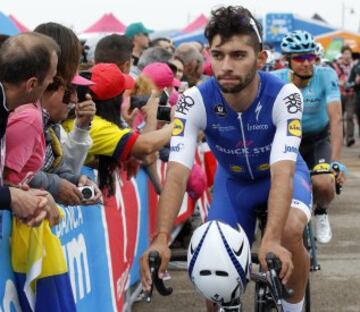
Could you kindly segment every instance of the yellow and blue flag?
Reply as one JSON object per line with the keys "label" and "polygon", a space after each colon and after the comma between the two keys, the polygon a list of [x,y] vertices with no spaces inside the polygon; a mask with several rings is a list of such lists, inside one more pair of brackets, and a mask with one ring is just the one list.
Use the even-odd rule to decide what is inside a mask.
{"label": "yellow and blue flag", "polygon": [[[76,311],[76,308],[70,281],[65,256],[59,238],[52,233],[48,219],[44,220],[39,227],[30,227],[23,223],[15,217],[13,217],[12,227],[11,248],[11,260],[16,279],[16,284],[20,302],[23,311],[34,311],[38,312],[42,311],[67,312]],[[63,218],[64,214],[63,210],[59,207],[61,217]]]}

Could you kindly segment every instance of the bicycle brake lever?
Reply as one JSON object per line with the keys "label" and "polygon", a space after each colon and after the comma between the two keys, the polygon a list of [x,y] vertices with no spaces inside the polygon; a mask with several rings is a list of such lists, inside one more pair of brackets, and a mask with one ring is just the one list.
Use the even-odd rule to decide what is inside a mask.
{"label": "bicycle brake lever", "polygon": [[336,194],[339,195],[342,191],[342,185],[336,182],[336,179],[340,172],[340,168],[338,164],[336,164],[336,163],[332,165],[332,169],[335,171],[335,182]]}
{"label": "bicycle brake lever", "polygon": [[288,289],[284,284],[282,284],[278,276],[281,270],[282,265],[280,259],[277,258],[274,254],[270,252],[266,256],[266,260],[270,274],[271,283],[273,287],[276,300],[284,299],[288,299],[294,295],[294,291],[292,289]]}
{"label": "bicycle brake lever", "polygon": [[[159,253],[156,251],[152,251],[149,255],[149,262],[150,270],[152,277],[153,284],[156,288],[160,295],[165,296],[166,296],[170,295],[173,291],[172,287],[167,288],[164,283],[163,280],[158,277],[159,268],[161,263],[161,259]],[[152,287],[151,287],[151,293],[152,291]]]}

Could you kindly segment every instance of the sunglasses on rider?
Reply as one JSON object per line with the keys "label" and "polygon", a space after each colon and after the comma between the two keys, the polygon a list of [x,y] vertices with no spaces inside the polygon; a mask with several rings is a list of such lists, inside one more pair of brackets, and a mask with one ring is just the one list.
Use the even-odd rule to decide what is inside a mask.
{"label": "sunglasses on rider", "polygon": [[302,55],[293,56],[290,58],[294,61],[300,63],[304,63],[306,61],[310,62],[315,61],[316,57],[316,55],[314,54],[300,54]]}

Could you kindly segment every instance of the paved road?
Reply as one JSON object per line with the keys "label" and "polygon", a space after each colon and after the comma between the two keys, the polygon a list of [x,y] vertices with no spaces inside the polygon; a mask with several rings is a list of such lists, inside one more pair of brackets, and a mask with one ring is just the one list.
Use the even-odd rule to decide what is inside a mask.
{"label": "paved road", "polygon": [[[330,215],[333,232],[333,240],[328,245],[318,245],[318,251],[319,261],[321,265],[321,271],[312,273],[311,277],[312,297],[312,311],[319,312],[360,312],[360,299],[359,295],[360,283],[360,180],[360,144],[358,143],[354,146],[343,151],[344,160],[350,171],[348,182],[342,193],[331,206]],[[133,311],[138,312],[152,311],[157,312],[183,312],[205,312],[203,300],[194,290],[185,271],[171,271],[172,279],[170,283],[174,288],[174,294],[169,297],[162,298],[155,295],[151,304],[141,303],[135,304]],[[245,311],[252,311],[252,285],[249,284],[245,300]]]}

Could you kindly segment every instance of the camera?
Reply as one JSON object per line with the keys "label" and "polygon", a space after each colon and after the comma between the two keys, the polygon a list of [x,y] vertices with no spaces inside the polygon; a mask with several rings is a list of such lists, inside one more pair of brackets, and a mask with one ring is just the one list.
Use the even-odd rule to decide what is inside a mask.
{"label": "camera", "polygon": [[161,95],[159,100],[159,104],[157,114],[157,118],[158,120],[170,122],[171,120],[171,108],[168,102],[169,96],[166,91],[163,91]]}
{"label": "camera", "polygon": [[[87,100],[85,95],[90,93],[89,87],[88,86],[80,85],[78,86],[77,87],[77,93],[78,101],[79,103],[83,102]],[[91,75],[92,75],[90,71],[82,71],[78,74],[83,77],[89,80],[91,80]]]}
{"label": "camera", "polygon": [[130,97],[130,109],[132,110],[136,108],[140,109],[145,105],[146,105],[150,97],[149,95],[134,95]]}
{"label": "camera", "polygon": [[78,187],[82,195],[83,199],[83,201],[87,201],[92,200],[95,198],[95,191],[94,186],[80,186],[82,187]]}

